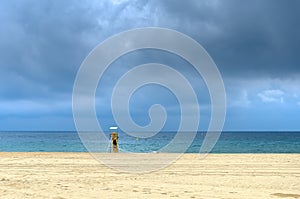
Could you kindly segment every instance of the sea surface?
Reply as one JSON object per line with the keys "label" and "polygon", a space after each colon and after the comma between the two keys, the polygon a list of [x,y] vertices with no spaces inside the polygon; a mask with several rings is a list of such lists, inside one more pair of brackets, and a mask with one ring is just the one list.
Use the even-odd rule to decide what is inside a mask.
{"label": "sea surface", "polygon": [[[300,132],[222,132],[220,138],[210,153],[300,153]],[[0,152],[49,152],[88,152],[81,140],[77,132],[16,132],[9,131],[11,132],[0,132]],[[177,132],[161,132],[150,138],[142,139],[129,136],[119,131],[119,147],[121,152],[153,152],[158,151],[164,146],[171,142]],[[199,153],[200,148],[205,134],[204,132],[198,132],[193,142],[185,153]],[[110,152],[109,141],[107,144],[108,148],[102,152]],[[110,133],[106,132],[108,139]],[[172,150],[170,152],[178,152],[180,151]]]}

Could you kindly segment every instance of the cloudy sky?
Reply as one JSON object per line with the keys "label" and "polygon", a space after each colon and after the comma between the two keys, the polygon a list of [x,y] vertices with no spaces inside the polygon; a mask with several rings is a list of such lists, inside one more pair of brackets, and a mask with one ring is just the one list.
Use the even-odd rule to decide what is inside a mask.
{"label": "cloudy sky", "polygon": [[[254,0],[250,1],[230,0],[226,1],[216,0],[191,0],[187,1],[159,0],[97,0],[85,1],[67,0],[63,1],[33,0],[19,1],[13,0],[0,2],[0,130],[75,130],[72,113],[72,91],[77,72],[84,59],[95,46],[114,34],[131,29],[151,26],[169,28],[179,31],[193,38],[203,46],[215,62],[223,78],[227,96],[227,114],[224,130],[300,130],[300,36],[299,14],[300,0]],[[119,58],[106,72],[98,87],[96,97],[96,106],[100,124],[105,128],[114,123],[110,107],[110,99],[113,85],[126,71],[139,64],[154,62],[170,65],[188,78],[196,91],[201,110],[200,130],[206,128],[210,118],[209,99],[207,89],[201,78],[197,76],[191,66],[177,56],[156,50],[146,50],[142,52],[134,52]],[[169,116],[164,130],[176,130],[180,117],[178,102],[172,93],[160,86],[150,85],[138,90],[133,96],[130,105],[131,115],[136,124],[145,125],[149,123],[148,110],[152,104],[159,103],[166,107]]]}

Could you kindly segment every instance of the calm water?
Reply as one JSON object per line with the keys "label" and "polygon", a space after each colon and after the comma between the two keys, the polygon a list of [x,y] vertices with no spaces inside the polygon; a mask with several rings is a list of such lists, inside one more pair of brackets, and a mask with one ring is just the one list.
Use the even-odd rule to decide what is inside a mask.
{"label": "calm water", "polygon": [[[219,140],[211,153],[300,153],[300,132],[223,132]],[[76,132],[0,132],[0,151],[8,151],[10,152],[15,151],[32,152],[36,151],[59,152],[83,152],[87,151]],[[175,134],[174,132],[161,132],[151,138],[145,139],[138,139],[119,132],[119,145],[122,150],[132,152],[147,152],[156,151],[171,141]],[[194,141],[187,151],[187,153],[198,153],[203,139],[204,134],[199,132]],[[176,151],[168,151],[170,152],[177,152]]]}

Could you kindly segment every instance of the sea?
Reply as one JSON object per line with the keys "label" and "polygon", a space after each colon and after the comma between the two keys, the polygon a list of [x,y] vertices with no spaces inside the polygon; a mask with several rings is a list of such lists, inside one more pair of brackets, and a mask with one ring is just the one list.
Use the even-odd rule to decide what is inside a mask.
{"label": "sea", "polygon": [[[265,132],[222,132],[219,139],[210,153],[300,153],[300,132]],[[83,143],[76,131],[67,131],[69,132],[55,131],[27,131],[23,132],[17,131],[4,131],[0,133],[0,152],[87,152],[88,150]],[[142,153],[155,152],[172,141],[177,132],[160,132],[150,138],[143,139],[130,136],[122,132],[119,132],[119,145],[120,151],[127,152]],[[192,143],[184,153],[199,153],[199,151],[205,136],[205,132],[198,132]],[[109,132],[105,132],[105,134],[109,140]],[[109,152],[109,147],[107,150],[102,152]],[[171,153],[176,151],[166,151]]]}

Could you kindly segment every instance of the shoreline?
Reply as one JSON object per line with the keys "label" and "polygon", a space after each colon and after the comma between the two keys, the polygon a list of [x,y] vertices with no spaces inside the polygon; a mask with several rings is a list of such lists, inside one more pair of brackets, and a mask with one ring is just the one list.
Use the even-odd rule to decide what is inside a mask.
{"label": "shoreline", "polygon": [[[99,163],[88,152],[0,152],[0,198],[51,198],[55,199],[72,198],[184,198],[281,198],[300,198],[300,154],[209,154],[203,159],[197,158],[199,154],[184,154],[176,161],[163,169],[143,174],[136,174],[117,171]],[[115,154],[101,153],[100,156],[114,158],[129,158],[133,156],[147,156],[147,154],[131,154],[121,153]],[[151,156],[164,158],[171,154],[151,153]],[[120,164],[124,164],[121,159]]]}
{"label": "shoreline", "polygon": [[[164,153],[157,152],[153,153],[133,152],[120,152],[116,153],[106,152],[92,152],[94,153],[88,152],[74,152],[68,151],[64,152],[56,151],[52,152],[46,151],[31,151],[27,152],[25,151],[21,152],[17,151],[0,151],[0,157],[1,159],[1,155],[18,154],[29,154],[27,155],[34,154],[48,155],[53,154],[90,154],[92,157],[92,154],[98,154],[109,155],[107,154],[116,155],[120,154],[129,155],[139,155],[137,154],[145,155],[149,155],[158,154],[163,155],[174,154],[186,156],[187,155],[192,155],[190,156],[205,154],[203,153],[170,153],[162,152]],[[293,156],[293,155],[297,156],[299,155],[300,157],[300,153],[294,153],[290,152],[292,153],[207,153],[207,156],[211,156],[234,155],[240,156],[243,155],[256,155],[260,156],[267,155],[275,155],[273,156],[280,155],[289,155]]]}

